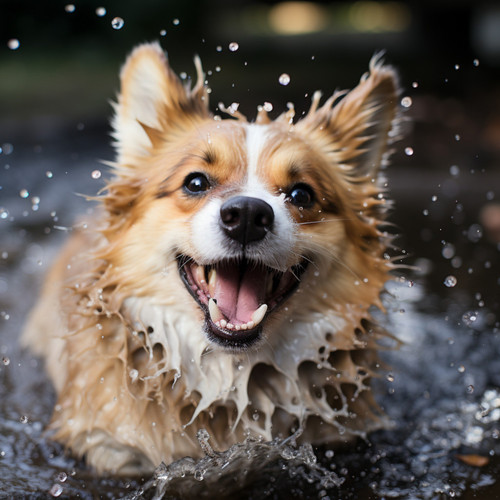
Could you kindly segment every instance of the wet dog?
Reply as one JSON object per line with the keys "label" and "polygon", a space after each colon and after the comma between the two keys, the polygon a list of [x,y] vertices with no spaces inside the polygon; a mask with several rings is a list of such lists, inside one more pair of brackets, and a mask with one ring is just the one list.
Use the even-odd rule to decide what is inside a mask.
{"label": "wet dog", "polygon": [[381,228],[388,205],[379,169],[387,162],[398,119],[398,82],[394,71],[375,56],[367,73],[351,92],[336,92],[320,106],[320,93],[315,93],[308,114],[296,121],[292,107],[272,122],[263,108],[251,124],[233,108],[224,120],[210,112],[203,72],[197,61],[198,81],[192,89],[179,81],[158,43],[136,47],[121,72],[121,87],[113,121],[117,154],[112,176],[98,200],[102,209],[73,234],[50,273],[23,336],[23,342],[44,358],[58,397],[50,426],[56,438],[99,471],[126,474],[150,471],[161,462],[202,454],[195,437],[198,429],[207,429],[216,448],[224,449],[248,436],[287,436],[300,429],[302,440],[318,444],[344,441],[380,426],[382,418],[369,390],[369,381],[377,369],[377,345],[384,332],[373,323],[369,309],[381,306],[380,295],[393,264],[384,254],[390,239]]}

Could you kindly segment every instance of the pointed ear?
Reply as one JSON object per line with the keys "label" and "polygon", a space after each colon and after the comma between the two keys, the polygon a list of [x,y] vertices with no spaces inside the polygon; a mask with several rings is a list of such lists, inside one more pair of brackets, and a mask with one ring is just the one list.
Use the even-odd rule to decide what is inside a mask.
{"label": "pointed ear", "polygon": [[181,121],[196,116],[209,116],[208,105],[208,95],[203,84],[204,77],[199,58],[195,60],[198,77],[197,83],[193,89],[184,86],[169,66],[166,56],[158,43],[142,44],[133,50],[122,69],[120,76],[121,88],[115,108],[115,115],[112,121],[114,139],[118,155],[117,164],[132,166],[137,159],[148,155],[155,138],[158,138]]}
{"label": "pointed ear", "polygon": [[333,160],[343,168],[350,177],[364,177],[376,175],[379,168],[384,165],[389,155],[388,146],[397,138],[399,115],[399,86],[397,74],[392,68],[383,65],[379,56],[374,56],[370,63],[370,71],[363,76],[359,84],[349,93],[335,93],[323,106],[318,109],[320,94],[315,94],[311,108],[307,116],[297,125],[305,128],[307,132],[320,137],[320,142],[333,157]]}

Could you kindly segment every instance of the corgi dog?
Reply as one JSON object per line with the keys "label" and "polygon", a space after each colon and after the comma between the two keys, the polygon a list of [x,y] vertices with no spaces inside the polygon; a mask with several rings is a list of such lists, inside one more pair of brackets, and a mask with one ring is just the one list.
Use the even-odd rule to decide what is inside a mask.
{"label": "corgi dog", "polygon": [[112,123],[117,154],[110,179],[97,199],[100,209],[76,228],[50,272],[23,334],[23,343],[43,358],[58,397],[50,425],[53,436],[100,473],[131,475],[153,471],[156,466],[187,456],[204,456],[196,437],[201,428],[208,431],[215,449],[224,449],[251,436],[268,440],[301,432],[300,440],[314,444],[341,443],[380,427],[385,420],[371,393],[368,381],[377,374],[379,341],[388,334],[371,319],[372,308],[383,309],[381,294],[394,266],[385,253],[392,239],[382,228],[388,205],[381,168],[388,162],[391,144],[398,135],[399,87],[396,72],[375,56],[358,84],[351,92],[336,92],[320,106],[321,94],[316,91],[309,111],[300,119],[294,118],[293,106],[273,121],[262,107],[252,123],[231,107],[226,118],[211,114],[203,70],[196,59],[198,82],[192,86],[180,83],[158,43],[142,44],[131,53],[121,72],[121,86]]}

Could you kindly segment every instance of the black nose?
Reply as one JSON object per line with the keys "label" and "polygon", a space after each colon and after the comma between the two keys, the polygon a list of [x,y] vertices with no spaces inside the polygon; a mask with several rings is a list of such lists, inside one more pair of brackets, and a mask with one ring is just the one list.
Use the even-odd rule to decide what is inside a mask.
{"label": "black nose", "polygon": [[219,224],[227,236],[240,243],[244,246],[251,242],[263,239],[272,228],[274,220],[274,213],[272,207],[267,203],[261,199],[244,196],[236,196],[226,201],[221,207]]}

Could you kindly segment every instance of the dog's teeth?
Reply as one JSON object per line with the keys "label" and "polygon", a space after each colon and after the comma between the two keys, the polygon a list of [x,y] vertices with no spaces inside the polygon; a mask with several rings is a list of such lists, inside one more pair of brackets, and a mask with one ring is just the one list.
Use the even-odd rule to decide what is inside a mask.
{"label": "dog's teeth", "polygon": [[217,275],[215,268],[212,268],[209,273],[208,278],[209,279],[208,284],[208,289],[211,296],[215,296],[215,290]]}
{"label": "dog's teeth", "polygon": [[254,322],[254,326],[259,324],[263,319],[266,313],[268,308],[267,304],[262,304],[258,309],[254,311],[251,317],[252,321]]}
{"label": "dog's teeth", "polygon": [[220,322],[220,326],[221,328],[225,328],[227,325],[227,321],[225,319],[221,319]]}
{"label": "dog's teeth", "polygon": [[197,283],[202,284],[206,283],[205,282],[205,275],[203,266],[196,265],[194,272],[194,277]]}
{"label": "dog's teeth", "polygon": [[208,302],[208,306],[211,319],[214,323],[220,322],[222,327],[222,323],[224,320],[224,316],[217,305],[214,299],[210,298]]}

